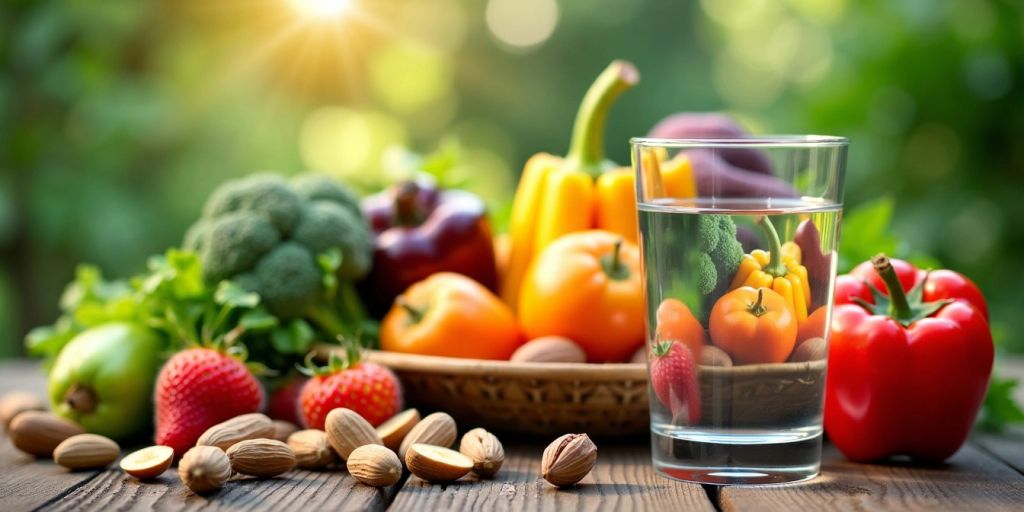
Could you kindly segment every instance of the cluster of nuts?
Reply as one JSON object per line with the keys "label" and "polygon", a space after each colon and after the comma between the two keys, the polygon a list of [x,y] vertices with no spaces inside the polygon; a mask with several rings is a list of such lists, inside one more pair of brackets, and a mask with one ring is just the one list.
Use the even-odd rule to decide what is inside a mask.
{"label": "cluster of nuts", "polygon": [[[374,429],[360,414],[345,408],[336,408],[327,415],[324,430],[312,429],[300,430],[288,422],[274,421],[260,413],[241,415],[209,428],[178,462],[178,473],[182,482],[194,492],[202,493],[220,489],[236,474],[260,478],[271,478],[297,467],[314,470],[327,469],[344,462],[350,474],[363,484],[378,487],[394,485],[401,479],[404,467],[422,480],[433,483],[452,482],[472,472],[481,478],[493,478],[505,460],[504,448],[496,436],[482,428],[474,428],[463,435],[456,452],[457,425],[449,414],[437,412],[422,418],[416,409],[405,410]],[[12,393],[0,400],[0,425],[6,426],[14,447],[36,456],[53,458],[56,463],[74,470],[104,468],[116,460],[121,452],[117,443],[100,435],[85,433],[81,426],[46,411],[43,403],[33,396],[23,393]],[[593,468],[597,454],[596,447],[586,434],[567,434],[553,441],[544,451],[541,472],[544,479],[558,487],[570,486],[582,480]],[[156,478],[170,467],[174,459],[174,450],[166,446],[150,446],[125,455],[119,463],[123,471],[141,480]]]}

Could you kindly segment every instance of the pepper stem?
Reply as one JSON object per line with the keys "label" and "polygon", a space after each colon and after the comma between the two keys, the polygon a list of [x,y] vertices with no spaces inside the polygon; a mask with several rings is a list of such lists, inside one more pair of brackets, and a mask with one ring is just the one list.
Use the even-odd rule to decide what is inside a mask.
{"label": "pepper stem", "polygon": [[768,241],[769,263],[761,269],[774,277],[783,277],[788,274],[788,270],[783,262],[781,244],[779,236],[773,224],[767,216],[762,216],[758,222]]}
{"label": "pepper stem", "polygon": [[602,266],[605,273],[613,280],[624,280],[629,278],[629,268],[621,262],[621,249],[624,241],[620,238],[614,244],[612,254],[602,257]]}
{"label": "pepper stem", "polygon": [[396,298],[396,304],[407,312],[407,313],[415,324],[421,321],[425,315],[425,311],[420,308],[415,307],[402,297]]}
{"label": "pepper stem", "polygon": [[566,158],[569,165],[596,177],[605,169],[604,134],[607,116],[612,105],[621,94],[635,85],[639,79],[639,73],[633,64],[623,60],[615,60],[601,73],[585,94],[575,119],[570,148]]}
{"label": "pepper stem", "polygon": [[416,202],[419,190],[419,187],[414,180],[407,180],[399,184],[397,188],[393,206],[395,223],[402,226],[418,226],[423,221],[423,216]]}
{"label": "pepper stem", "polygon": [[871,258],[873,267],[882,279],[890,297],[889,312],[890,316],[899,320],[907,319],[913,316],[913,312],[901,283],[889,259],[884,254],[880,253]]}
{"label": "pepper stem", "polygon": [[748,311],[756,317],[760,317],[767,313],[768,309],[764,306],[763,301],[763,296],[764,288],[758,288],[757,292],[758,292],[757,298],[755,303],[748,307]]}

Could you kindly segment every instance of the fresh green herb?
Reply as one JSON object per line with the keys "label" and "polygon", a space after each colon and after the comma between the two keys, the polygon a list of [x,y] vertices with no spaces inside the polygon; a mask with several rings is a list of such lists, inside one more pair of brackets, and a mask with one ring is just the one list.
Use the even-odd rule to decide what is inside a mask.
{"label": "fresh green herb", "polygon": [[1016,379],[1000,377],[994,374],[991,381],[988,392],[982,407],[978,427],[984,431],[999,433],[1004,432],[1010,424],[1024,424],[1024,411],[1014,398],[1015,391],[1019,384]]}

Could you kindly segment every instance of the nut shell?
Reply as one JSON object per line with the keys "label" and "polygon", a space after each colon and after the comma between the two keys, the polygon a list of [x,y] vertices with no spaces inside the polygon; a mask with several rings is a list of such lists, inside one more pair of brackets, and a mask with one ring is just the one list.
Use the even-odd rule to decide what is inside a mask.
{"label": "nut shell", "polygon": [[492,478],[501,467],[505,459],[505,453],[502,445],[495,435],[482,428],[475,428],[464,434],[461,440],[459,451],[471,459],[474,463],[473,472],[482,478]]}
{"label": "nut shell", "polygon": [[55,448],[62,442],[72,436],[85,433],[84,429],[75,423],[49,412],[35,411],[26,411],[19,414],[11,421],[8,434],[13,445],[20,450],[38,457],[51,457]]}
{"label": "nut shell", "polygon": [[296,458],[294,453],[288,445],[275,439],[250,439],[233,444],[226,452],[233,470],[242,474],[264,478],[269,478],[285,473],[296,466]]}
{"label": "nut shell", "polygon": [[58,445],[53,452],[54,461],[60,465],[73,470],[88,469],[96,469],[105,467],[116,460],[120,454],[120,447],[115,441],[100,435],[86,433],[69,437]]}
{"label": "nut shell", "polygon": [[172,464],[174,457],[174,449],[167,446],[155,445],[135,451],[122,458],[119,465],[122,470],[134,477],[141,480],[152,479],[164,473]]}
{"label": "nut shell", "polygon": [[398,482],[402,474],[402,465],[397,455],[390,449],[380,445],[370,444],[354,449],[347,460],[347,469],[352,476],[364,484],[375,487],[383,487],[393,485]]}
{"label": "nut shell", "polygon": [[434,483],[450,482],[458,479],[467,474],[473,469],[474,463],[469,457],[451,449],[433,445],[416,443],[408,447],[405,462],[411,473],[426,481]]}
{"label": "nut shell", "polygon": [[204,493],[213,491],[222,487],[230,477],[232,472],[230,460],[224,451],[214,446],[195,446],[186,452],[179,462],[178,473],[182,482],[195,493]]}
{"label": "nut shell", "polygon": [[215,446],[225,451],[238,442],[250,439],[267,438],[273,438],[275,431],[274,425],[270,418],[260,413],[251,413],[237,416],[209,428],[201,435],[197,442],[197,446]]}
{"label": "nut shell", "polygon": [[445,412],[436,412],[425,417],[413,427],[401,442],[398,454],[401,460],[406,460],[409,447],[415,444],[426,444],[450,448],[454,443],[457,437],[457,427],[453,418]]}
{"label": "nut shell", "polygon": [[399,413],[386,421],[377,427],[377,432],[386,447],[397,452],[403,440],[413,427],[420,422],[421,418],[419,411],[416,409],[408,409]]}
{"label": "nut shell", "polygon": [[274,434],[272,438],[282,442],[287,442],[288,438],[295,432],[300,429],[294,424],[290,422],[281,420],[273,420]]}
{"label": "nut shell", "polygon": [[325,469],[340,459],[331,445],[325,432],[317,429],[307,429],[298,431],[289,436],[287,443],[294,453],[296,458],[296,465],[302,468],[314,470]]}
{"label": "nut shell", "polygon": [[827,356],[827,343],[825,339],[821,337],[811,337],[801,342],[794,350],[789,359],[790,362],[806,362],[825,359]]}
{"label": "nut shell", "polygon": [[325,421],[325,429],[330,443],[341,459],[346,460],[352,451],[361,446],[369,444],[383,445],[382,441],[374,428],[361,415],[347,408],[336,408],[329,412]]}
{"label": "nut shell", "polygon": [[579,345],[567,338],[559,336],[544,336],[532,340],[519,347],[510,357],[510,361],[517,362],[562,363],[586,363],[586,353]]}
{"label": "nut shell", "polygon": [[733,363],[731,357],[723,350],[716,346],[710,345],[706,345],[701,348],[699,364],[703,366],[724,367],[732,367]]}
{"label": "nut shell", "polygon": [[22,412],[29,411],[45,411],[47,408],[46,403],[40,398],[33,394],[22,391],[13,391],[4,395],[0,400],[0,424],[4,429],[8,428],[13,418]]}
{"label": "nut shell", "polygon": [[593,468],[596,462],[597,454],[597,447],[586,434],[566,434],[553,441],[544,451],[542,459],[541,474],[545,480],[558,487],[565,487],[573,485],[582,480]]}

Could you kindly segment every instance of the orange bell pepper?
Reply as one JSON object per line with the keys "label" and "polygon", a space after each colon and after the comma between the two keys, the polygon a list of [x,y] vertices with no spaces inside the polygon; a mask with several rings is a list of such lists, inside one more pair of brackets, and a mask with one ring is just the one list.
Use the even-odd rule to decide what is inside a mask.
{"label": "orange bell pepper", "polygon": [[798,326],[794,311],[785,297],[767,287],[755,288],[744,286],[729,292],[718,299],[712,309],[709,321],[709,330],[712,343],[727,352],[736,365],[767,363],[778,363],[786,361],[795,346]]}
{"label": "orange bell pepper", "polygon": [[574,341],[584,349],[589,362],[623,361],[629,358],[643,342],[645,331],[644,321],[646,313],[638,247],[611,232],[592,230],[565,235],[547,247],[530,266],[522,285],[519,302],[519,323],[528,339],[551,335],[564,336]]}
{"label": "orange bell pepper", "polygon": [[390,351],[452,357],[507,360],[523,341],[512,310],[496,296],[477,282],[460,274],[443,272],[435,274],[413,285],[395,300],[394,305],[384,318],[380,330],[381,349]]}
{"label": "orange bell pepper", "polygon": [[[530,158],[523,170],[513,203],[509,224],[510,250],[507,268],[502,276],[501,295],[506,302],[515,308],[522,280],[531,262],[554,240],[568,233],[596,228],[609,230],[632,242],[637,240],[636,198],[631,169],[620,167],[605,158],[603,140],[605,123],[610,108],[619,95],[637,83],[639,76],[633,64],[616,60],[595,81],[584,97],[576,117],[569,152],[564,158],[545,153],[539,153]],[[666,167],[672,169],[661,177],[673,183],[672,190],[679,190],[682,197],[693,197],[695,182],[687,160],[682,157]]]}
{"label": "orange bell pepper", "polygon": [[700,321],[696,319],[686,304],[676,298],[666,298],[659,306],[656,312],[656,342],[665,341],[676,341],[684,344],[698,361],[704,346],[707,342],[707,337],[704,329]]}

